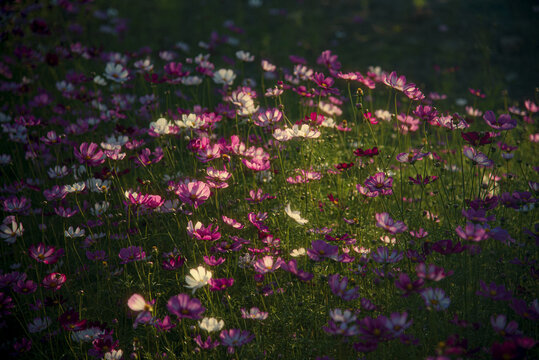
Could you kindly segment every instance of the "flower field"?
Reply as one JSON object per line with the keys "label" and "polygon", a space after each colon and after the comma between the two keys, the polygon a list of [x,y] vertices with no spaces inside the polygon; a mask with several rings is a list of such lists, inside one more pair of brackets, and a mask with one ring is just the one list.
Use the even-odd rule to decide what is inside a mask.
{"label": "flower field", "polygon": [[[178,38],[165,46],[135,42],[129,35],[126,15],[99,2],[61,0],[48,2],[15,1],[2,5],[2,36],[0,66],[0,174],[0,312],[0,352],[13,359],[529,359],[538,358],[539,219],[536,206],[539,184],[538,90],[518,99],[470,83],[463,94],[430,88],[398,71],[375,66],[356,68],[328,45],[310,58],[285,49],[274,57],[256,52],[237,39],[245,30],[229,19],[206,39]],[[246,12],[263,7],[262,1],[245,1]],[[282,16],[281,10],[269,8],[271,16]]]}

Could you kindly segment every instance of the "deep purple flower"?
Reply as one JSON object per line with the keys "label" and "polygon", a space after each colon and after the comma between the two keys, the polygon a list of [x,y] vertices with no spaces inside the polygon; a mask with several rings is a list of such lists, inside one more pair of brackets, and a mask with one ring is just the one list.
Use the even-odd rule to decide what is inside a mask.
{"label": "deep purple flower", "polygon": [[486,211],[483,209],[474,209],[473,208],[466,210],[462,209],[462,215],[472,222],[475,222],[482,223],[494,221],[496,219],[495,215],[488,216],[486,215]]}
{"label": "deep purple flower", "polygon": [[220,332],[221,345],[228,347],[227,351],[231,354],[235,352],[235,348],[246,344],[250,342],[254,339],[254,335],[250,333],[250,332],[246,330],[236,329],[231,329],[229,330],[224,330]]}
{"label": "deep purple flower", "polygon": [[507,301],[512,299],[512,293],[506,290],[504,285],[498,285],[492,281],[488,286],[482,279],[480,281],[481,290],[477,291],[476,295],[487,297],[496,300]]}
{"label": "deep purple flower", "polygon": [[539,319],[539,302],[536,298],[529,307],[524,300],[514,298],[509,305],[516,313],[524,318],[533,320],[535,321]]}
{"label": "deep purple flower", "polygon": [[129,247],[121,249],[118,256],[122,261],[119,263],[124,264],[136,261],[143,260],[147,257],[141,246],[129,246]]}
{"label": "deep purple flower", "polygon": [[511,118],[510,114],[502,114],[497,118],[493,111],[488,111],[484,114],[483,118],[488,125],[494,129],[499,130],[511,130],[517,126],[517,120]]}
{"label": "deep purple flower", "polygon": [[486,167],[492,167],[495,163],[491,160],[484,154],[478,151],[471,147],[464,146],[463,150],[463,154],[468,158],[471,160],[474,165],[478,165]]}
{"label": "deep purple flower", "polygon": [[330,275],[328,280],[331,291],[337,296],[341,298],[346,301],[350,301],[359,298],[359,286],[352,289],[346,290],[348,283],[348,278],[345,276],[341,279],[339,274]]}
{"label": "deep purple flower", "polygon": [[311,245],[312,247],[307,250],[307,254],[311,260],[317,261],[321,261],[326,258],[330,258],[334,260],[338,260],[338,245],[331,245],[322,240],[314,240]]}
{"label": "deep purple flower", "polygon": [[403,292],[402,296],[406,297],[413,292],[417,292],[422,289],[424,284],[424,280],[420,278],[412,282],[408,274],[406,273],[400,273],[398,278],[395,282],[395,286]]}
{"label": "deep purple flower", "polygon": [[387,317],[381,316],[377,317],[379,318],[374,319],[370,317],[366,317],[358,322],[359,328],[359,332],[361,336],[363,341],[373,342],[376,343],[390,339],[390,333],[386,326]]}
{"label": "deep purple flower", "polygon": [[187,294],[182,293],[171,297],[167,303],[167,308],[170,313],[177,316],[179,319],[183,318],[196,319],[200,319],[202,314],[205,310],[205,308],[201,306],[201,302],[196,298],[192,298]]}
{"label": "deep purple flower", "polygon": [[304,281],[308,281],[312,279],[314,276],[314,274],[303,271],[298,269],[297,264],[297,262],[294,258],[286,263],[283,263],[281,266],[282,269],[291,273],[297,276],[300,280]]}
{"label": "deep purple flower", "polygon": [[394,249],[390,252],[388,248],[384,246],[385,247],[378,247],[375,252],[371,253],[371,257],[375,262],[380,263],[395,263],[400,261],[403,257],[403,253],[398,251],[399,250]]}

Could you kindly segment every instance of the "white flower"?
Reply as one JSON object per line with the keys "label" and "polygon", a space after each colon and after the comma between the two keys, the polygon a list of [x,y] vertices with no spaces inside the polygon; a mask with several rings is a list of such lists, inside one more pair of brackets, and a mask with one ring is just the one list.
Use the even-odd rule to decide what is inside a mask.
{"label": "white flower", "polygon": [[212,271],[207,271],[204,267],[200,266],[198,268],[189,270],[191,275],[187,275],[185,279],[188,284],[184,286],[192,289],[192,293],[194,294],[196,290],[207,285],[212,276]]}
{"label": "white flower", "polygon": [[68,238],[73,238],[84,237],[85,235],[85,230],[78,227],[75,230],[72,225],[66,230],[64,232],[64,236]]}
{"label": "white flower", "polygon": [[375,111],[375,115],[378,119],[389,122],[390,120],[391,122],[392,114],[388,111],[379,109]]}
{"label": "white flower", "polygon": [[106,80],[101,76],[100,75],[96,75],[93,80],[95,84],[102,86],[106,86],[107,84]]}
{"label": "white flower", "polygon": [[283,130],[278,128],[276,129],[275,129],[273,133],[273,137],[277,140],[281,142],[283,142],[291,140],[293,138],[292,134],[288,131],[290,129],[285,129]]}
{"label": "white flower", "polygon": [[40,318],[34,318],[32,322],[28,324],[28,331],[31,333],[35,333],[40,332],[48,328],[52,322],[50,318],[46,317],[42,319]]}
{"label": "white flower", "polygon": [[181,79],[183,85],[185,85],[189,86],[196,85],[194,86],[201,84],[203,80],[200,77],[196,76],[187,76]]}
{"label": "white flower", "polygon": [[291,210],[290,206],[290,202],[286,207],[285,210],[286,214],[296,221],[298,224],[303,225],[309,222],[308,221],[308,220],[302,218],[300,212]]}
{"label": "white flower", "polygon": [[101,330],[100,328],[96,327],[92,327],[83,330],[77,331],[72,331],[71,333],[71,337],[74,341],[79,342],[91,342],[105,333],[105,330]]}
{"label": "white flower", "polygon": [[108,62],[105,69],[104,77],[110,80],[118,83],[122,83],[126,81],[128,78],[129,73],[128,72],[121,64],[117,64],[113,62]]}
{"label": "white flower", "polygon": [[239,60],[247,62],[252,62],[254,59],[254,55],[252,55],[248,52],[242,51],[244,50],[240,50],[236,52],[236,56]]}
{"label": "white flower", "polygon": [[121,349],[117,350],[113,350],[104,354],[104,360],[117,360],[122,359],[123,353],[124,352]]}
{"label": "white flower", "polygon": [[214,73],[213,79],[216,84],[231,85],[234,81],[236,77],[236,75],[233,70],[229,69],[219,69],[218,71]]}
{"label": "white flower", "polygon": [[110,180],[103,180],[95,178],[92,178],[87,180],[87,186],[90,190],[92,192],[98,192],[102,193],[108,191],[110,188]]}
{"label": "white flower", "polygon": [[3,222],[0,226],[0,238],[3,238],[5,242],[9,244],[13,244],[16,240],[16,238],[22,236],[24,229],[22,223],[17,223],[14,217],[8,216]]}
{"label": "white flower", "polygon": [[170,133],[170,129],[171,123],[167,120],[164,118],[160,118],[155,122],[151,122],[149,128],[155,133],[161,135],[169,134]]}
{"label": "white flower", "polygon": [[80,192],[84,191],[86,187],[86,183],[84,182],[78,182],[71,185],[64,185],[64,190],[69,193]]}
{"label": "white flower", "polygon": [[306,254],[306,252],[305,248],[301,248],[297,249],[293,249],[291,253],[289,254],[293,257],[297,257],[302,256]]}
{"label": "white flower", "polygon": [[202,329],[208,331],[206,332],[211,332],[218,331],[222,329],[224,325],[224,321],[222,320],[218,320],[215,318],[206,318],[206,317],[199,321],[199,327]]}
{"label": "white flower", "polygon": [[1,154],[0,157],[0,164],[2,165],[6,165],[10,163],[11,161],[11,156],[7,154]]}

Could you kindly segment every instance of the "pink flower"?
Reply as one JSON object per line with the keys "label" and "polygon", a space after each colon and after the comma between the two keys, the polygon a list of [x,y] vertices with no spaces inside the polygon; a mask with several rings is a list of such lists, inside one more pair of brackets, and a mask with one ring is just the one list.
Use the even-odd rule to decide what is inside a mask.
{"label": "pink flower", "polygon": [[404,76],[400,76],[400,78],[394,70],[393,72],[392,72],[388,75],[386,74],[383,78],[383,83],[387,85],[388,86],[395,88],[396,90],[403,91],[404,87],[406,84],[406,77]]}
{"label": "pink flower", "polygon": [[377,221],[377,226],[393,234],[401,233],[407,230],[407,226],[401,221],[395,221],[390,217],[388,213],[384,212],[385,213],[376,213],[375,217]]}
{"label": "pink flower", "polygon": [[459,237],[465,240],[479,242],[488,238],[487,230],[480,224],[475,224],[468,222],[463,230],[462,226],[458,226],[455,230]]}
{"label": "pink flower", "polygon": [[280,268],[284,262],[279,256],[275,261],[272,256],[267,255],[260,259],[256,261],[253,265],[255,271],[260,274],[264,274],[270,272],[272,272]]}
{"label": "pink flower", "polygon": [[57,262],[60,257],[64,255],[64,250],[60,248],[61,249],[56,249],[55,247],[46,245],[42,243],[37,244],[39,245],[31,245],[29,249],[29,256],[35,260],[47,264],[53,264]]}
{"label": "pink flower", "polygon": [[85,142],[80,145],[78,149],[74,147],[74,154],[77,159],[81,164],[85,163],[93,167],[101,164],[105,162],[105,157],[103,152],[96,143],[91,143],[89,144]]}
{"label": "pink flower", "polygon": [[197,180],[186,183],[180,184],[177,188],[175,192],[179,197],[182,202],[192,205],[196,208],[203,203],[210,197],[211,193],[209,186],[205,183]]}

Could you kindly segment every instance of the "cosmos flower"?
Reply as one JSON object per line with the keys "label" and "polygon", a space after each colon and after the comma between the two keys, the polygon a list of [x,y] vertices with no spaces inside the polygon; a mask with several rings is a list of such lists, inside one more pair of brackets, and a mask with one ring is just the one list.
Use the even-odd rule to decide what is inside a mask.
{"label": "cosmos flower", "polygon": [[171,314],[176,315],[180,319],[184,318],[193,319],[200,319],[202,314],[206,309],[201,306],[201,301],[195,298],[192,298],[188,295],[183,293],[171,297],[167,303],[167,309]]}
{"label": "cosmos flower", "polygon": [[299,211],[295,211],[291,210],[291,206],[289,202],[285,208],[285,213],[299,224],[302,225],[308,223],[308,220],[301,217],[301,215]]}
{"label": "cosmos flower", "polygon": [[216,331],[220,331],[224,326],[224,322],[223,320],[219,320],[215,318],[211,317],[209,318],[205,317],[200,321],[198,323],[200,328],[208,332],[208,333]]}
{"label": "cosmos flower", "polygon": [[212,272],[207,270],[204,267],[200,266],[190,270],[190,274],[185,277],[186,283],[188,284],[184,286],[192,289],[192,294],[194,294],[196,290],[203,287],[209,283],[209,281],[212,277]]}

